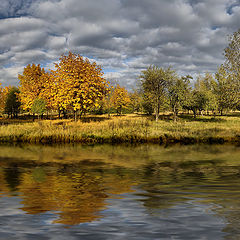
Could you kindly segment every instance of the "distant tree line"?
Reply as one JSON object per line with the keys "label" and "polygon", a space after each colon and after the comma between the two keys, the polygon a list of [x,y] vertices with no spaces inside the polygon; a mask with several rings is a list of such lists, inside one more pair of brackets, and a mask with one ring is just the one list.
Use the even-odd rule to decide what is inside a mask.
{"label": "distant tree line", "polygon": [[103,78],[103,73],[101,67],[94,62],[92,64],[87,58],[71,53],[60,57],[59,62],[55,64],[55,70],[46,71],[38,65],[32,64],[25,67],[23,73],[18,75],[19,81],[19,88],[15,87],[0,87],[0,111],[6,114],[9,118],[17,117],[20,112],[27,112],[41,116],[45,113],[57,112],[59,116],[68,117],[72,117],[76,120],[84,114],[89,113],[101,114],[106,113],[110,114],[114,112],[118,114],[136,112],[144,112],[148,114],[155,114],[158,121],[160,111],[167,110],[172,112],[175,121],[180,111],[192,112],[195,118],[197,114],[222,114],[226,111],[233,110],[240,110],[240,30],[232,35],[229,40],[229,45],[224,49],[225,61],[214,75],[206,72],[204,76],[199,75],[194,84],[191,75],[182,76],[178,76],[175,70],[170,67],[164,68],[157,66],[150,66],[140,74],[140,85],[139,89],[129,92],[123,87],[119,85],[113,86]]}
{"label": "distant tree line", "polygon": [[141,88],[144,101],[144,107],[147,112],[151,110],[155,112],[156,120],[158,120],[159,110],[165,106],[165,105],[172,110],[175,121],[179,110],[185,110],[192,111],[195,118],[197,113],[203,114],[203,112],[216,114],[218,112],[222,115],[224,111],[233,110],[240,110],[240,30],[234,33],[230,38],[230,42],[228,46],[224,51],[225,61],[218,69],[215,76],[207,72],[204,76],[199,75],[193,87],[191,87],[190,80],[192,77],[188,75],[180,78],[172,68],[163,68],[155,66],[151,66],[146,70],[143,71],[141,77]]}

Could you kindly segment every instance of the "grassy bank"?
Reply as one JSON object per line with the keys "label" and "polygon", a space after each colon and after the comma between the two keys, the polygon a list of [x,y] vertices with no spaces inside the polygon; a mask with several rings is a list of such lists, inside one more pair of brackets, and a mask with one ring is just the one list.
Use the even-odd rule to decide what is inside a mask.
{"label": "grassy bank", "polygon": [[240,116],[213,117],[209,116],[199,117],[195,119],[187,115],[183,116],[175,123],[171,120],[169,116],[162,116],[160,122],[155,122],[152,118],[139,115],[128,115],[126,116],[114,116],[110,118],[106,116],[88,116],[77,122],[70,120],[46,120],[31,122],[18,121],[10,122],[5,122],[0,127],[0,142],[11,142],[46,143],[69,143],[73,142],[88,143],[120,143],[124,142],[135,143],[140,143],[144,142],[165,144],[166,143],[227,143],[240,143]]}

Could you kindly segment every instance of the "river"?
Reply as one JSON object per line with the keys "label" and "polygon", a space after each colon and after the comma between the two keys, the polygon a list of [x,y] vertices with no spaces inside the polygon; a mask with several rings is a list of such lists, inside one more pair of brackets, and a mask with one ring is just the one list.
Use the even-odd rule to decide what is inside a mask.
{"label": "river", "polygon": [[195,145],[181,146],[175,145],[166,147],[155,145],[125,146],[121,145],[106,145],[84,146],[80,145],[46,146],[25,145],[21,146],[0,146],[0,240],[23,239],[56,239],[60,240],[89,239],[99,240],[104,239],[135,239],[139,240],[160,239],[240,239],[240,147],[229,145]]}

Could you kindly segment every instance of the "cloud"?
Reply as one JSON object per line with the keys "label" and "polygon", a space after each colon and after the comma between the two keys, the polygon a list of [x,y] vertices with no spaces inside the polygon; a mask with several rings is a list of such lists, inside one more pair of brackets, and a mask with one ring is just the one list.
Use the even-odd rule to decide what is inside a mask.
{"label": "cloud", "polygon": [[206,72],[215,72],[218,66],[224,61],[222,53],[228,42],[227,36],[238,29],[240,18],[240,6],[239,1],[229,0],[135,0],[103,0],[99,1],[91,0],[39,0],[35,1],[27,0],[12,1],[2,0],[0,10],[0,76],[5,85],[18,83],[17,74],[13,76],[14,72],[21,70],[28,64],[35,63],[40,63],[44,66],[52,66],[61,55],[71,51],[88,57],[100,64],[107,70],[106,76],[114,78],[121,84],[127,86],[134,85],[141,71],[151,64],[162,66],[172,65],[180,74],[194,74]]}

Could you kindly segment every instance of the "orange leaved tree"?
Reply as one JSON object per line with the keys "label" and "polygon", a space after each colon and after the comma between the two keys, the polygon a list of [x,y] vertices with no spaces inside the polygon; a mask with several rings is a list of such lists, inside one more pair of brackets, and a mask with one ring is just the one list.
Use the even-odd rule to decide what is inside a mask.
{"label": "orange leaved tree", "polygon": [[11,86],[7,86],[3,88],[1,85],[1,82],[0,84],[0,112],[3,113],[4,113],[6,102],[7,96],[9,92],[9,91],[11,88]]}
{"label": "orange leaved tree", "polygon": [[38,65],[32,64],[31,66],[30,64],[25,67],[22,76],[20,73],[18,76],[19,82],[20,80],[20,84],[19,91],[20,89],[19,98],[22,104],[22,108],[25,110],[29,111],[34,101],[34,100],[38,98],[41,92],[44,87],[44,81],[42,77],[42,76],[45,72],[44,68],[42,68]]}
{"label": "orange leaved tree", "polygon": [[55,64],[56,70],[52,72],[52,88],[55,108],[66,109],[72,109],[74,113],[74,117],[76,121],[77,116],[77,112],[79,112],[80,116],[85,112],[91,108],[99,105],[99,103],[107,92],[109,87],[107,81],[103,77],[103,73],[101,67],[94,62],[92,63],[86,58],[69,52],[67,56],[64,55],[60,57],[60,62]]}
{"label": "orange leaved tree", "polygon": [[131,101],[128,92],[124,87],[120,87],[118,84],[113,91],[111,98],[111,100],[110,100],[114,108],[116,109],[117,113],[121,115],[122,114],[122,110],[128,108],[129,105]]}

